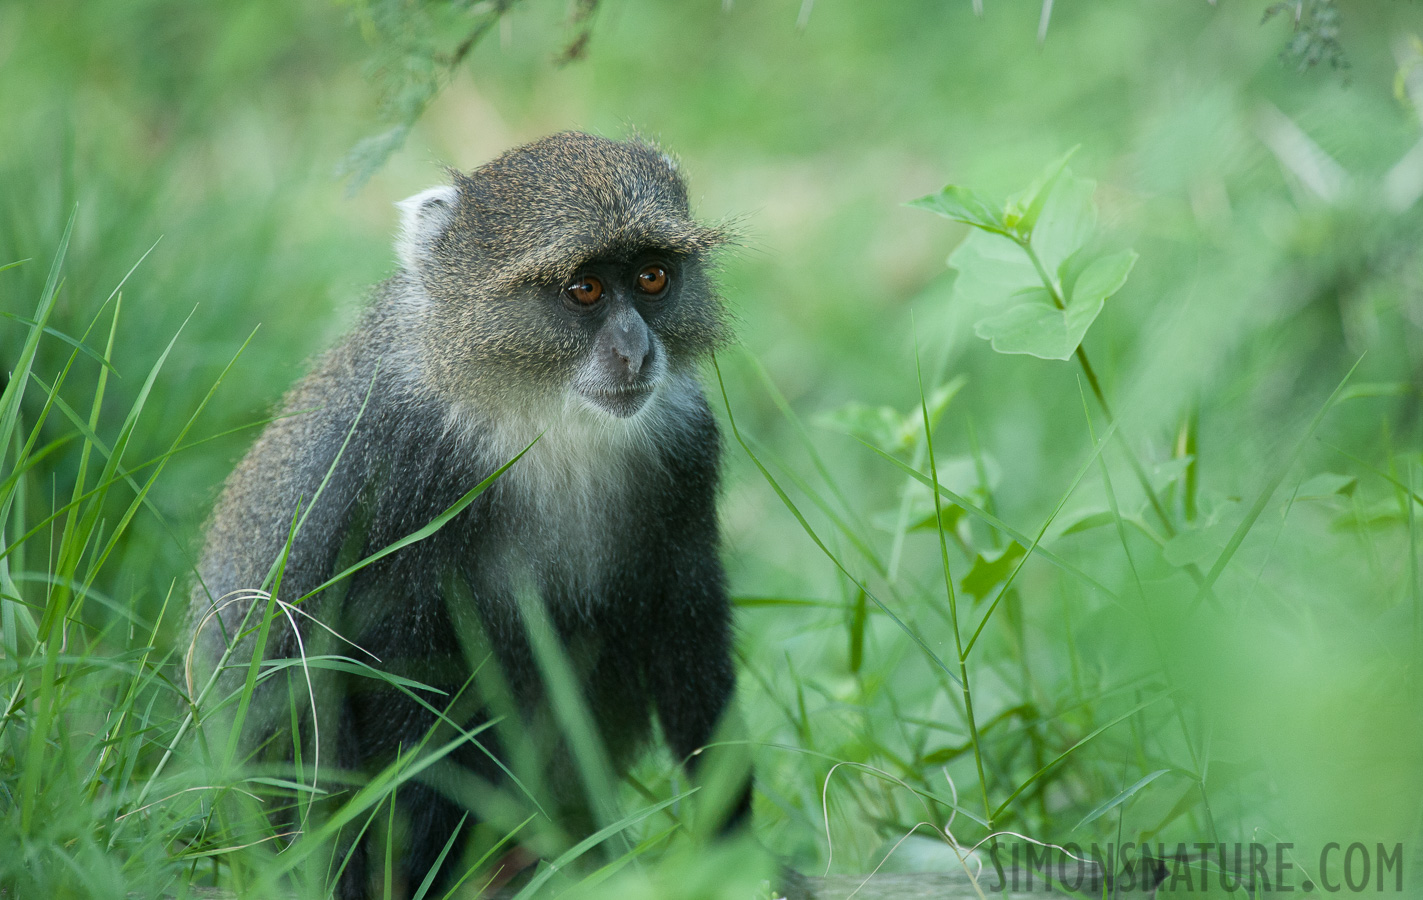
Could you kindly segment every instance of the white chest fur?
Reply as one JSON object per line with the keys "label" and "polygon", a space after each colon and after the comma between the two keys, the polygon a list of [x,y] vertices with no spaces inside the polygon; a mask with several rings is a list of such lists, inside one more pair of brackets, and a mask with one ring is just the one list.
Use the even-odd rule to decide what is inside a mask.
{"label": "white chest fur", "polygon": [[640,489],[661,475],[663,446],[682,440],[700,395],[698,387],[689,376],[667,376],[640,412],[626,418],[614,417],[572,394],[546,405],[509,416],[495,426],[473,409],[451,408],[449,426],[480,435],[490,467],[498,467],[523,452],[493,488],[500,508],[514,519],[501,524],[498,557],[515,562],[506,573],[511,588],[535,587],[541,594],[576,598],[603,595],[625,559],[629,526],[637,520]]}

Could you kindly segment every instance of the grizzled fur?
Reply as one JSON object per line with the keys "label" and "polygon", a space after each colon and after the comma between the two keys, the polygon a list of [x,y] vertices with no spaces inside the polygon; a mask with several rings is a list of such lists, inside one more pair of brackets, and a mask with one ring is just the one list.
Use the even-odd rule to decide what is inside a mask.
{"label": "grizzled fur", "polygon": [[[269,425],[226,483],[207,533],[193,605],[196,684],[203,684],[252,601],[212,605],[233,591],[258,587],[282,549],[298,509],[309,513],[293,542],[278,593],[293,601],[347,566],[419,530],[536,438],[535,446],[479,498],[434,535],[392,554],[304,604],[305,610],[381,660],[380,667],[449,692],[427,699],[438,708],[465,683],[484,650],[492,651],[517,707],[532,721],[548,706],[521,615],[521,598],[535,596],[569,654],[615,765],[626,765],[646,738],[654,711],[674,754],[684,759],[709,741],[733,690],[729,608],[717,549],[718,432],[694,373],[698,362],[725,339],[724,314],[706,273],[709,255],[725,236],[690,219],[685,185],[670,159],[647,145],[565,132],[511,151],[481,168],[404,202],[399,271],[379,288],[359,324],[284,398],[282,418]],[[605,325],[562,302],[566,280],[590,265],[618,273],[649,258],[668,261],[677,278],[667,297],[617,314],[647,323],[646,371],[626,376],[649,398],[630,414],[610,414],[569,386],[589,382],[620,397],[594,357],[607,340]],[[336,766],[371,771],[422,741],[436,717],[404,695],[353,674],[317,700],[323,748],[333,733]],[[400,790],[408,821],[405,880],[417,886],[464,811],[431,786],[411,783]],[[289,722],[288,697],[271,686],[254,701],[249,747]],[[321,630],[301,620],[299,635],[280,617],[273,625],[268,657],[292,657],[320,642]],[[465,744],[453,756],[459,766],[491,783],[501,777],[489,754]],[[339,891],[347,899],[368,896],[365,848],[357,848]],[[252,649],[250,637],[232,656],[227,686],[239,685]],[[464,719],[473,728],[491,715],[481,707]],[[749,794],[732,816],[745,817]]]}

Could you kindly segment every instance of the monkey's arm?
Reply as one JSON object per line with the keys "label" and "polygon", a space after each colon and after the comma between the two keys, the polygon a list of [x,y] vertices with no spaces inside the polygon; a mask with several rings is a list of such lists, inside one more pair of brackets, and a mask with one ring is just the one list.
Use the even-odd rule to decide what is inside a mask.
{"label": "monkey's arm", "polygon": [[719,556],[719,531],[716,512],[720,436],[704,398],[697,396],[695,424],[689,440],[663,456],[669,478],[667,489],[660,494],[661,503],[650,504],[648,517],[656,526],[646,535],[656,582],[648,592],[643,647],[648,687],[669,748],[693,775],[734,771],[736,784],[722,805],[724,830],[746,822],[750,811],[750,769],[744,744],[728,744],[707,755],[699,752],[718,737],[727,738],[726,720],[737,678],[732,651],[733,631],[725,575]]}
{"label": "monkey's arm", "polygon": [[[710,778],[706,786],[726,792],[712,802],[713,814],[721,820],[721,832],[747,823],[751,802],[751,777],[746,747],[735,742],[739,723],[729,721],[736,677],[731,645],[732,637],[728,603],[720,563],[710,555],[695,566],[677,565],[680,583],[663,597],[655,641],[649,655],[649,684],[663,733],[674,755],[685,763],[690,774]],[[733,741],[709,751],[702,752],[717,739]]]}
{"label": "monkey's arm", "polygon": [[710,741],[734,692],[735,674],[731,654],[731,636],[721,572],[699,572],[698,583],[682,585],[680,590],[660,598],[663,605],[649,643],[649,681],[657,714],[672,751],[679,759],[687,760]]}

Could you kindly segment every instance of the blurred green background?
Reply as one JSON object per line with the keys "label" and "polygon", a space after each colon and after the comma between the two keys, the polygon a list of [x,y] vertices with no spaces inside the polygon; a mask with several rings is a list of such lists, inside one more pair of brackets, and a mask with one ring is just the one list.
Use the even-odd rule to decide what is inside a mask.
{"label": "blurred green background", "polygon": [[[441,4],[408,4],[411,34],[392,33],[377,4],[257,0],[241,4],[97,0],[0,6],[0,263],[30,260],[0,274],[0,313],[32,317],[70,212],[78,208],[51,328],[79,337],[127,271],[153,247],[125,284],[100,435],[116,432],[154,362],[178,333],[141,416],[128,459],[159,456],[246,339],[256,334],[190,435],[197,439],[257,422],[355,316],[365,290],[393,271],[394,202],[527,140],[564,128],[655,138],[682,159],[700,217],[733,221],[742,237],[719,276],[740,340],[719,362],[738,427],[835,557],[958,672],[930,494],[849,434],[851,430],[926,473],[915,346],[928,392],[962,378],[933,435],[943,482],[1032,539],[1066,497],[1041,543],[1105,590],[1031,555],[967,661],[984,770],[981,785],[959,688],[821,552],[741,447],[729,438],[723,520],[740,626],[741,704],[756,743],[758,836],[808,870],[869,871],[920,821],[948,828],[967,846],[993,826],[1046,842],[1294,841],[1307,869],[1325,841],[1405,843],[1409,867],[1423,863],[1423,610],[1417,556],[1423,298],[1423,130],[1423,5],[1412,2],[1305,3],[1337,14],[1345,66],[1301,67],[1290,10],[1262,24],[1264,0],[1131,0],[1056,4],[1044,30],[1041,4],[1010,0],[859,3],[842,0],[605,0],[586,21],[565,2],[518,2],[454,70],[400,149],[363,184],[336,176],[353,145],[385,130],[380,84],[400,84],[401,48],[463,32],[471,19],[418,18]],[[978,337],[945,260],[969,229],[904,205],[953,181],[1001,200],[1074,145],[1073,172],[1096,181],[1100,246],[1141,255],[1083,344],[1117,416],[1116,436],[1088,466],[1105,424],[1074,363],[997,353]],[[249,427],[174,456],[94,586],[105,602],[84,605],[89,653],[118,653],[143,642],[111,608],[129,608],[151,623],[170,588],[181,596],[217,488],[257,431]],[[950,508],[948,555],[965,638],[1002,589],[1008,536]],[[8,535],[62,503],[78,461],[74,444],[31,468]],[[887,870],[954,865],[947,843],[925,828],[884,862]],[[48,838],[6,817],[5,846],[60,845],[95,825],[78,812]],[[131,886],[186,846],[173,838],[118,864]],[[1174,540],[1148,510],[1128,457],[1140,459],[1170,514]],[[83,412],[100,367],[82,355],[62,395]],[[42,532],[9,559],[19,576],[42,571],[52,553]],[[0,318],[0,369],[13,369],[28,328]],[[73,348],[46,337],[35,370],[49,383]],[[1194,581],[1223,559],[1212,596],[1193,611]],[[21,598],[43,609],[46,583],[16,576]],[[666,785],[671,763],[654,757],[640,770],[649,785]],[[1344,391],[1312,433],[1309,423],[1357,361]],[[20,760],[3,747],[0,781],[16,785]],[[137,754],[140,774],[166,739],[152,735]],[[46,396],[28,391],[20,418],[33,423]],[[591,35],[579,60],[558,60],[586,27]],[[86,341],[102,351],[110,309]],[[158,645],[166,652],[179,629],[170,615]]]}

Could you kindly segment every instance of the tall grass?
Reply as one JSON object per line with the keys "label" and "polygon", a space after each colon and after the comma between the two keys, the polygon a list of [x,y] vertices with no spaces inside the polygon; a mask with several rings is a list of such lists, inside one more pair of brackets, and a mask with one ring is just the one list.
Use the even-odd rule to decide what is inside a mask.
{"label": "tall grass", "polygon": [[[129,884],[158,893],[183,881],[184,860],[170,853],[171,830],[124,827],[135,796],[142,792],[150,755],[173,735],[173,719],[183,695],[173,687],[170,655],[156,645],[166,616],[182,614],[182,587],[174,587],[151,621],[130,604],[96,591],[102,572],[168,461],[177,454],[193,420],[173,432],[167,451],[147,461],[125,459],[163,360],[153,366],[115,435],[96,434],[114,361],[114,333],[122,308],[121,284],[95,310],[87,332],[71,337],[48,329],[75,220],[72,215],[57,247],[21,351],[0,398],[0,433],[5,451],[4,481],[0,483],[0,622],[4,636],[3,689],[7,699],[0,728],[4,808],[2,882],[19,894],[54,896],[123,896]],[[63,451],[77,460],[71,479],[45,493],[33,470],[51,454]],[[35,372],[34,365],[41,340],[61,341],[69,353],[58,372]],[[61,396],[78,371],[90,398],[83,416]],[[83,343],[108,317],[103,353],[90,352]],[[163,808],[162,814],[191,815],[191,810]],[[101,616],[85,610],[93,603],[105,607]],[[25,405],[26,393],[39,402]],[[38,410],[28,421],[23,411]]]}
{"label": "tall grass", "polygon": [[[0,485],[0,617],[5,645],[0,680],[6,703],[0,729],[0,784],[4,797],[0,886],[17,896],[187,896],[196,885],[219,885],[241,896],[327,896],[362,836],[385,851],[376,864],[389,896],[430,897],[434,873],[417,885],[399,885],[397,796],[419,780],[440,785],[478,814],[484,832],[471,844],[461,828],[442,849],[460,875],[444,897],[484,886],[512,839],[539,850],[548,861],[518,890],[521,897],[578,884],[588,892],[654,848],[701,845],[711,834],[691,825],[694,794],[710,792],[717,807],[733,799],[745,767],[706,765],[697,786],[678,785],[666,772],[621,791],[584,707],[575,674],[535,603],[526,612],[531,639],[598,826],[592,834],[569,833],[538,799],[539,772],[549,766],[547,746],[512,745],[506,786],[477,785],[441,763],[499,720],[470,729],[463,724],[489,690],[449,695],[385,673],[355,651],[323,652],[316,643],[298,658],[263,661],[266,637],[276,623],[306,615],[302,602],[405,546],[428,537],[457,515],[523,455],[511,459],[427,526],[343,570],[304,597],[280,600],[284,549],[264,584],[246,597],[215,598],[217,604],[256,600],[231,644],[252,654],[193,672],[192,647],[170,637],[186,616],[191,577],[176,578],[154,621],[92,589],[169,461],[210,441],[187,437],[237,360],[229,365],[157,457],[137,463],[124,459],[136,428],[163,429],[143,415],[150,392],[162,379],[166,351],[151,368],[113,438],[97,433],[109,377],[124,363],[113,356],[113,336],[123,309],[119,286],[97,307],[91,328],[107,324],[108,339],[98,354],[86,345],[90,332],[68,336],[47,326],[61,284],[71,218],[32,318],[20,320],[30,333],[0,401],[0,425],[8,452]],[[346,772],[320,762],[322,671],[373,678],[419,701],[438,716],[437,726],[377,774]],[[287,680],[291,727],[276,739],[275,765],[238,737],[263,681]],[[71,483],[44,503],[31,496],[38,464],[62,450],[78,459]],[[769,876],[768,856],[722,847],[739,854],[742,892]],[[60,341],[70,352],[52,379],[32,367],[41,341]],[[725,890],[728,881],[683,851],[674,866]],[[79,415],[61,395],[88,389],[88,415]],[[23,386],[39,400],[33,422],[23,416]],[[104,605],[104,614],[85,613],[89,601]],[[595,849],[600,863],[591,869],[584,860]],[[246,677],[221,679],[225,667]]]}
{"label": "tall grass", "polygon": [[[819,439],[768,381],[763,383],[811,462],[808,475],[744,431],[721,371],[715,371],[733,442],[845,586],[840,602],[771,594],[740,598],[746,616],[795,616],[821,635],[838,632],[837,661],[786,658],[778,675],[761,659],[743,659],[763,736],[766,710],[781,710],[785,739],[725,738],[759,758],[763,837],[795,853],[782,835],[822,836],[825,858],[853,868],[1004,863],[983,851],[1006,841],[1054,845],[1259,840],[1263,830],[1250,806],[1269,796],[1254,765],[1239,760],[1243,716],[1270,709],[1274,699],[1214,692],[1281,677],[1254,665],[1292,666],[1263,636],[1273,633],[1303,651],[1329,644],[1301,633],[1279,596],[1309,577],[1332,578],[1357,545],[1365,551],[1354,576],[1401,593],[1411,626],[1392,638],[1417,646],[1417,568],[1386,539],[1390,529],[1414,546],[1415,457],[1393,453],[1384,469],[1324,443],[1340,474],[1312,465],[1336,407],[1391,394],[1395,388],[1342,381],[1307,420],[1293,424],[1270,465],[1235,498],[1212,493],[1212,472],[1186,450],[1212,438],[1192,416],[1155,467],[1142,462],[1117,419],[1094,420],[1083,384],[1076,473],[1053,486],[1039,523],[1016,527],[1003,518],[988,456],[975,444],[967,457],[945,460],[934,436],[953,426],[961,379],[926,378],[915,349],[916,406],[907,411],[846,409],[824,421],[857,436],[863,451],[902,481],[878,503],[841,485]],[[167,467],[224,433],[197,438],[202,413],[243,361],[233,358],[184,418],[164,422],[144,413],[181,330],[148,369],[111,433],[102,433],[109,382],[126,368],[113,340],[125,311],[121,281],[95,306],[85,331],[69,336],[48,325],[63,285],[70,219],[31,315],[13,320],[28,333],[0,401],[0,434],[7,449],[1,484],[0,619],[4,640],[0,786],[5,796],[0,881],[20,896],[180,895],[207,883],[251,896],[327,894],[359,835],[386,849],[380,862],[387,891],[426,897],[431,886],[396,883],[400,790],[433,779],[486,823],[442,848],[464,874],[456,891],[477,888],[511,840],[542,849],[545,860],[519,894],[646,891],[704,876],[709,897],[752,890],[771,868],[743,865],[743,882],[720,884],[700,854],[751,852],[703,847],[691,801],[708,787],[682,785],[672,761],[654,755],[619,786],[579,702],[573,673],[534,615],[528,624],[596,824],[593,835],[568,834],[539,802],[539,748],[514,748],[506,790],[459,782],[442,760],[481,734],[461,727],[460,700],[385,674],[356,652],[313,649],[299,660],[241,663],[246,676],[224,697],[215,677],[193,685],[182,678],[184,647],[171,639],[187,605],[188,576],[178,573],[154,616],[96,589],[137,516],[166,521],[149,496]],[[300,740],[324,670],[380,679],[429,705],[442,723],[379,774],[331,770]],[[284,678],[291,691],[290,765],[245,757],[234,738],[261,682]],[[302,603],[280,600],[281,557],[247,627],[261,637]],[[488,480],[424,529],[335,575],[323,589],[437,529],[481,493]],[[35,369],[42,342],[65,348],[54,373]],[[150,459],[129,459],[139,431],[165,448]],[[1372,669],[1380,685],[1402,685],[1409,664]],[[64,457],[66,480],[36,478],[48,460]],[[736,783],[735,766],[711,782],[713,795]],[[911,833],[916,863],[895,856]],[[1381,741],[1395,726],[1364,720]],[[227,731],[205,732],[203,723],[227,718]],[[1363,820],[1350,820],[1367,833],[1392,834]],[[1314,826],[1300,843],[1332,835]],[[848,682],[825,680],[841,665]],[[1080,346],[1068,351],[1090,373]]]}
{"label": "tall grass", "polygon": [[[261,678],[290,684],[294,728],[328,673],[381,677],[359,651],[337,644],[258,671],[228,698],[184,682],[182,624],[199,532],[219,482],[263,422],[267,405],[341,325],[336,309],[388,270],[389,203],[440,178],[432,158],[469,168],[515,140],[563,127],[643,126],[685,157],[705,214],[748,214],[748,251],[727,261],[723,279],[747,349],[724,354],[706,381],[725,410],[727,559],[738,600],[744,733],[725,736],[755,760],[757,836],[813,873],[952,867],[984,840],[1088,844],[1293,840],[1303,865],[1326,842],[1419,842],[1423,595],[1417,564],[1420,485],[1419,208],[1398,199],[1417,132],[1412,4],[1349,7],[1350,80],[1278,66],[1280,39],[1248,4],[1057,7],[1045,46],[1034,44],[1036,11],[988,2],[980,21],[966,4],[817,5],[802,33],[776,4],[642,4],[601,22],[586,64],[551,68],[544,54],[567,29],[553,5],[528,4],[413,134],[410,147],[349,206],[324,174],[368,127],[359,37],[327,6],[259,2],[232,9],[146,2],[0,8],[0,120],[31,139],[0,146],[0,330],[0,651],[0,886],[17,896],[179,896],[193,886],[320,895],[357,832],[372,836],[393,892],[400,821],[391,797],[441,772],[439,755],[480,736],[444,726],[386,771],[358,779],[306,754],[282,767],[206,741],[205,717],[235,715]],[[1003,354],[976,336],[985,281],[943,267],[970,229],[899,205],[953,177],[995,202],[1047,159],[1080,142],[1074,168],[1098,177],[1096,250],[1141,253],[1125,284],[1063,360]],[[466,826],[449,850],[476,886],[512,841],[542,843],[549,861],[530,893],[729,896],[766,873],[697,843],[697,805],[707,793],[659,750],[612,784],[594,744],[580,738],[573,763],[597,796],[596,847],[556,829],[531,800],[536,753],[508,758],[512,789],[446,783],[489,827]],[[1066,311],[1054,264],[1020,265]],[[279,585],[248,625],[269,630],[285,614]],[[668,78],[651,46],[684,60],[690,80]],[[455,700],[403,685],[442,712]]]}

